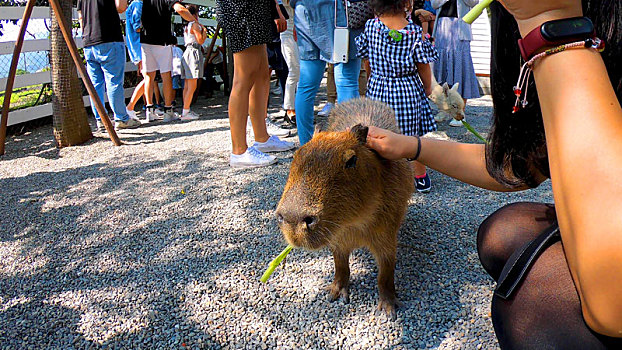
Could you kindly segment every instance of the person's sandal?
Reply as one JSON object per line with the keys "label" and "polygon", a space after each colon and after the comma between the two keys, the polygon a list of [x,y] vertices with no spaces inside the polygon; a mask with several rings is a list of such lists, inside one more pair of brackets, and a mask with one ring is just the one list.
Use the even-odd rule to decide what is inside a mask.
{"label": "person's sandal", "polygon": [[284,118],[286,122],[294,126],[296,126],[296,116],[295,114],[290,117],[287,113],[287,110],[284,115]]}

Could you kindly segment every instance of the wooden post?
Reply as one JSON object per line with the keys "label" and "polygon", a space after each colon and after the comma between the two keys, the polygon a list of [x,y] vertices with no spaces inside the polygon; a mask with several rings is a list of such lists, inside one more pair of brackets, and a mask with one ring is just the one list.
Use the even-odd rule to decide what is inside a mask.
{"label": "wooden post", "polygon": [[80,74],[90,96],[95,105],[97,111],[111,139],[116,146],[122,145],[122,143],[118,137],[110,120],[107,116],[108,115],[86,71],[86,69],[79,55],[77,47],[69,29],[69,27],[62,15],[62,11],[58,2],[58,0],[49,0],[50,5],[52,8],[57,19],[64,38],[74,62]]}
{"label": "wooden post", "polygon": [[35,4],[35,0],[28,0],[24,13],[22,17],[22,21],[13,53],[9,74],[7,79],[0,123],[0,155],[3,155],[5,151],[5,143],[8,120],[8,115],[10,106],[10,102],[19,59],[19,55],[21,51],[24,39],[25,32]]}
{"label": "wooden post", "polygon": [[212,59],[212,52],[215,45],[215,43],[217,39],[218,33],[220,30],[220,23],[218,23],[216,27],[215,31],[207,51],[208,53],[208,64],[211,63]]}

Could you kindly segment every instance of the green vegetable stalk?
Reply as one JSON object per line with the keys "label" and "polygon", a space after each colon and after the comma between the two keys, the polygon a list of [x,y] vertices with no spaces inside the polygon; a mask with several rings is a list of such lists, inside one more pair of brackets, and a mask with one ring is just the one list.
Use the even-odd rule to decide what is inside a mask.
{"label": "green vegetable stalk", "polygon": [[463,21],[469,24],[471,24],[482,14],[483,10],[491,4],[493,0],[484,0],[474,7],[463,17]]}
{"label": "green vegetable stalk", "polygon": [[288,245],[275,259],[271,261],[268,268],[265,272],[260,279],[261,282],[266,283],[270,276],[271,276],[275,269],[284,259],[294,247],[290,245]]}
{"label": "green vegetable stalk", "polygon": [[460,120],[467,130],[474,134],[474,135],[485,143],[488,144],[488,141],[483,137],[464,119]]}

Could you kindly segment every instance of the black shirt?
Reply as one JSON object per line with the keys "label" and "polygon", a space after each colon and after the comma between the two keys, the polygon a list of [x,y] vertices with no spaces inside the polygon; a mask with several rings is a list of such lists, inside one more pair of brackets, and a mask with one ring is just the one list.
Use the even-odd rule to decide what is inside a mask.
{"label": "black shirt", "polygon": [[439,15],[438,13],[438,17],[458,17],[457,10],[457,1],[455,0],[449,0],[442,6]]}
{"label": "black shirt", "polygon": [[156,45],[163,45],[174,44],[175,42],[171,29],[171,18],[173,11],[173,4],[180,2],[177,0],[143,0],[143,7],[141,21],[142,21],[143,29],[140,35],[140,42],[142,43]]}
{"label": "black shirt", "polygon": [[84,47],[110,42],[123,42],[123,38],[120,19],[116,8],[115,1],[111,0],[78,0],[77,9],[82,13],[83,35],[82,33]]}

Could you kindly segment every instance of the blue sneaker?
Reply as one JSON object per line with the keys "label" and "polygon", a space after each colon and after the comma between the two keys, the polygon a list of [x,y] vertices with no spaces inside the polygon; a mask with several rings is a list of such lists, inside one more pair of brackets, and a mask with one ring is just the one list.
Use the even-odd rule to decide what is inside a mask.
{"label": "blue sneaker", "polygon": [[428,174],[426,173],[425,177],[419,178],[415,178],[415,186],[418,192],[422,193],[426,193],[430,192],[431,188],[431,181]]}
{"label": "blue sneaker", "polygon": [[327,102],[324,106],[322,110],[319,112],[318,113],[319,116],[327,116],[331,113],[330,112],[334,106],[334,104],[329,102]]}

